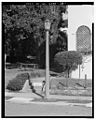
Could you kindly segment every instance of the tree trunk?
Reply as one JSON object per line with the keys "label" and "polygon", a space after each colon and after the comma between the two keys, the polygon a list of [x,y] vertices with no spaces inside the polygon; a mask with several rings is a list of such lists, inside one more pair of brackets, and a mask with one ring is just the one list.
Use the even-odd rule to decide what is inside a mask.
{"label": "tree trunk", "polygon": [[68,79],[69,77],[69,69],[68,71]]}
{"label": "tree trunk", "polygon": [[68,86],[69,76],[70,72],[69,71],[71,70],[68,70],[68,74],[66,84],[67,88]]}

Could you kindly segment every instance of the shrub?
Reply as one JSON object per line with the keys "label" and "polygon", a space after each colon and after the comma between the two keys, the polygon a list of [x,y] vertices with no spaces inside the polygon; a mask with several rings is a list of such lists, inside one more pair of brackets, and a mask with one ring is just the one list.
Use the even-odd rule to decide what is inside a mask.
{"label": "shrub", "polygon": [[32,71],[30,75],[32,78],[41,77],[45,77],[45,71]]}
{"label": "shrub", "polygon": [[28,78],[28,73],[24,73],[17,75],[14,79],[10,80],[6,88],[9,90],[13,91],[17,91],[21,90],[25,82]]}
{"label": "shrub", "polygon": [[82,56],[80,52],[74,51],[63,51],[65,52],[60,52],[55,55],[54,61],[61,65],[63,67],[64,71],[66,71],[68,75],[69,78],[69,75],[72,70],[76,70],[78,67],[78,65],[82,64]]}

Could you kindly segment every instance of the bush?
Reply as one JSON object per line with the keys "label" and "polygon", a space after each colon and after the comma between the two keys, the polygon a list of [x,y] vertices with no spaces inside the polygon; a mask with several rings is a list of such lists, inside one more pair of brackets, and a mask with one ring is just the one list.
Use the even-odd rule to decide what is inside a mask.
{"label": "bush", "polygon": [[28,73],[24,73],[17,75],[14,79],[10,80],[6,88],[9,90],[13,91],[17,91],[21,90],[25,82],[28,78]]}
{"label": "bush", "polygon": [[41,77],[45,77],[45,73],[46,75],[45,71],[32,71],[30,75],[32,78]]}
{"label": "bush", "polygon": [[65,72],[66,71],[68,75],[69,78],[69,75],[72,71],[77,69],[78,67],[78,65],[82,64],[82,56],[80,52],[74,51],[66,51],[62,52],[58,52],[55,56],[54,61],[58,64],[62,66]]}

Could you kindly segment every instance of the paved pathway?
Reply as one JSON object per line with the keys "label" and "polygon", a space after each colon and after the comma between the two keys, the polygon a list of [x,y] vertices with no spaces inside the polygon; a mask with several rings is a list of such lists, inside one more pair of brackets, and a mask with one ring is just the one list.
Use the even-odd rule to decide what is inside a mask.
{"label": "paved pathway", "polygon": [[[49,96],[49,100],[54,100],[56,101],[46,102],[39,101],[41,97],[31,92],[27,93],[23,93],[21,92],[17,93],[11,92],[5,92],[5,98],[6,102],[19,103],[24,103],[22,104],[26,103],[30,103],[41,104],[47,104],[62,105],[69,105],[73,106],[76,105],[74,106],[78,105],[79,106],[92,107],[92,102],[84,103],[78,103],[80,102],[76,103],[75,102],[73,103],[69,101],[67,103],[67,100],[77,100],[81,101],[79,100],[83,101],[87,100],[88,101],[89,100],[90,102],[92,98],[91,97],[87,97],[75,96],[65,96],[51,95]],[[33,100],[35,99],[38,99],[38,101]],[[57,102],[56,100],[57,98]]]}
{"label": "paved pathway", "polygon": [[49,103],[45,104],[39,103],[37,105],[36,101],[35,103],[30,103],[32,104],[28,103],[29,104],[22,103],[18,104],[20,103],[6,102],[5,107],[5,116],[55,116],[53,117],[58,116],[84,116],[89,117],[87,116],[92,116],[92,109],[89,107],[79,106],[63,105],[47,104]]}
{"label": "paved pathway", "polygon": [[[49,99],[53,101],[43,101],[42,101],[41,97],[40,97],[37,95],[31,92],[26,93],[18,92],[20,93],[8,92],[9,91],[5,92],[5,116],[84,116],[89,117],[87,116],[92,116],[92,105],[91,101],[90,103],[75,103],[69,102],[66,100],[73,100],[71,99],[78,100],[77,98],[79,98],[80,99],[79,97],[73,96],[75,97],[69,96],[62,96],[62,97],[54,95],[50,95],[50,97]],[[85,101],[83,100],[88,100],[88,98],[90,102],[91,98],[89,97],[81,97],[81,101],[82,100]],[[54,101],[54,100],[58,99],[59,97],[59,100],[58,101]],[[65,101],[63,101],[64,99]]]}
{"label": "paved pathway", "polygon": [[34,101],[34,98],[30,98],[18,97],[15,97],[11,98],[5,101],[8,102],[15,103],[24,104],[25,103],[30,104],[34,104],[32,103],[37,104],[41,105],[40,104],[45,105],[48,104],[46,105],[51,105],[64,106],[62,105],[67,106],[65,105],[74,106],[81,106],[88,107],[92,107],[92,103],[72,103],[64,101],[48,102],[46,102]]}

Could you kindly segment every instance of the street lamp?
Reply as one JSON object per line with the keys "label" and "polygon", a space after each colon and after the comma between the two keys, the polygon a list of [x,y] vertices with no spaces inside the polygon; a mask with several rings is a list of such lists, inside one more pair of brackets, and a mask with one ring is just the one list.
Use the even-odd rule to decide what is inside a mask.
{"label": "street lamp", "polygon": [[46,98],[48,98],[49,94],[49,32],[51,24],[49,20],[48,19],[45,21],[45,25],[46,35],[46,89],[45,87],[46,91]]}

